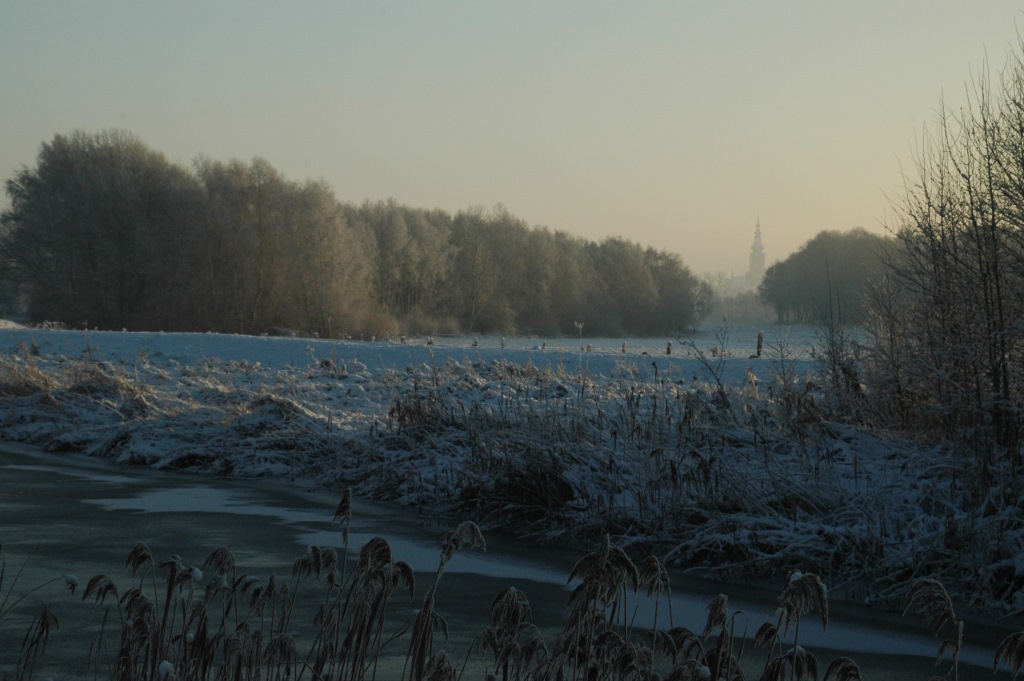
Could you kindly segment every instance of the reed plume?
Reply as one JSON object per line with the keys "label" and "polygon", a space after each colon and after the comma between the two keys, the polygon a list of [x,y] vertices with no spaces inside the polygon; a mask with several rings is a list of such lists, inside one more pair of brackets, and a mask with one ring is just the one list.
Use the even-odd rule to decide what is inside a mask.
{"label": "reed plume", "polygon": [[430,659],[434,632],[439,630],[447,640],[447,621],[434,610],[436,590],[447,564],[464,545],[486,551],[486,543],[478,526],[470,521],[464,521],[442,539],[441,556],[434,583],[425,595],[423,604],[414,622],[411,641],[406,663],[412,681],[423,681],[426,674],[427,664]]}
{"label": "reed plume", "polygon": [[1015,680],[1024,665],[1024,632],[1017,632],[1011,634],[1002,640],[996,650],[993,668],[993,673],[997,672],[1001,662],[1005,662],[1010,668]]}
{"label": "reed plume", "polygon": [[954,681],[958,678],[958,664],[963,638],[963,620],[957,620],[950,597],[941,583],[933,579],[919,579],[912,584],[908,593],[908,600],[904,615],[914,607],[923,616],[927,625],[931,627],[936,638],[942,637],[937,653],[936,666],[940,664],[946,652],[950,652],[952,663],[951,673]]}
{"label": "reed plume", "polygon": [[861,676],[859,667],[853,660],[847,657],[838,657],[833,660],[826,669],[823,679],[823,681],[861,681]]}

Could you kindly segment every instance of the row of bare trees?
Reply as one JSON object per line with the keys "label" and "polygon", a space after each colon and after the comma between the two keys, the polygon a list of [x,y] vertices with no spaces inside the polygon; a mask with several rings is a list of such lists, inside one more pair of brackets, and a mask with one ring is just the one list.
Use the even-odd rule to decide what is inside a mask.
{"label": "row of bare trees", "polygon": [[1020,457],[1024,392],[1024,65],[1021,48],[995,79],[983,70],[969,90],[969,103],[958,111],[941,106],[935,126],[923,135],[917,148],[915,175],[907,180],[905,195],[897,205],[897,247],[888,254],[886,280],[874,290],[871,302],[869,376],[879,406],[898,424],[923,426],[970,444],[969,450],[989,463],[1002,452]]}
{"label": "row of bare trees", "polygon": [[93,134],[78,131],[42,144],[35,168],[23,168],[5,183],[12,206],[0,216],[3,277],[18,291],[29,319],[112,329],[191,330],[258,333],[284,328],[326,336],[459,332],[575,334],[574,322],[583,321],[588,334],[645,335],[674,333],[698,321],[710,305],[708,289],[675,256],[615,238],[597,244],[543,228],[531,228],[501,207],[488,211],[472,209],[455,214],[405,207],[393,201],[342,205],[324,182],[287,180],[265,160],[219,162],[200,156],[189,169],[174,164],[127,132],[110,131]]}

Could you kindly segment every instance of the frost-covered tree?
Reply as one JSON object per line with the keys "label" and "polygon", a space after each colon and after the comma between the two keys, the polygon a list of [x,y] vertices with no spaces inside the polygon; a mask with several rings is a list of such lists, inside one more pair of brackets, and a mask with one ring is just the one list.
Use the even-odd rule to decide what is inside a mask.
{"label": "frost-covered tree", "polygon": [[942,105],[934,127],[924,133],[917,148],[915,175],[907,180],[904,194],[895,207],[898,247],[888,262],[888,282],[876,292],[872,321],[872,354],[869,366],[878,404],[903,422],[923,425],[969,443],[975,453],[987,462],[999,451],[1020,457],[1024,374],[1024,250],[1024,68],[1020,48],[993,85],[987,70],[979,74],[969,94],[969,105],[955,112]]}
{"label": "frost-covered tree", "polygon": [[79,132],[58,136],[41,146],[35,168],[23,168],[5,183],[12,207],[0,216],[2,227],[0,246],[11,278],[16,281],[27,302],[29,319],[39,321],[46,319],[110,328],[157,328],[177,320],[182,302],[179,293],[189,273],[182,268],[182,253],[194,236],[200,190],[187,172],[171,163],[130,134],[116,130],[92,134]]}
{"label": "frost-covered tree", "polygon": [[823,230],[785,259],[770,266],[758,288],[759,299],[765,304],[773,306],[780,321],[794,323],[820,323],[837,308],[848,323],[859,324],[866,318],[866,296],[870,283],[881,278],[884,269],[883,258],[890,239],[872,234],[860,227],[844,232]]}
{"label": "frost-covered tree", "polygon": [[203,159],[197,165],[197,174],[205,190],[203,221],[205,249],[196,256],[205,259],[204,271],[211,289],[219,293],[207,302],[214,308],[209,313],[211,324],[220,330],[244,333],[262,332],[273,326],[284,325],[275,293],[285,272],[285,250],[293,218],[292,189],[284,178],[265,160],[216,162]]}
{"label": "frost-covered tree", "polygon": [[262,333],[282,329],[321,335],[460,332],[575,334],[574,324],[582,320],[590,334],[673,334],[706,311],[707,290],[676,257],[618,238],[596,243],[529,226],[502,206],[449,213],[407,207],[393,201],[341,206],[325,183],[288,181],[266,159],[218,161],[199,156],[190,169],[178,167],[125,132],[76,133],[43,144],[36,169],[24,168],[6,183],[13,207],[3,214],[0,242],[5,277],[26,298],[31,319],[114,328]]}
{"label": "frost-covered tree", "polygon": [[288,181],[265,160],[218,162],[200,159],[195,170],[205,189],[202,241],[192,254],[207,290],[218,291],[217,296],[197,296],[194,301],[196,313],[209,328],[246,333],[261,333],[281,328],[327,336],[358,332],[377,301],[372,282],[371,251],[365,232],[349,224],[331,189],[324,182],[308,181],[302,184]]}

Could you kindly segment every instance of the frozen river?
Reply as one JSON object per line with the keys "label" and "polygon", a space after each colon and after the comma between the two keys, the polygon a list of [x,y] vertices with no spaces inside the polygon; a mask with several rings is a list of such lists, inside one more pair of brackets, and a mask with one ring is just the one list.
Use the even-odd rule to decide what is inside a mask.
{"label": "frozen river", "polygon": [[[292,563],[311,544],[341,548],[341,535],[330,522],[338,496],[294,484],[188,476],[135,468],[117,468],[106,462],[73,455],[46,454],[26,447],[5,444],[0,452],[0,535],[7,571],[4,592],[23,563],[28,566],[13,589],[16,594],[65,573],[74,573],[83,585],[94,574],[108,574],[115,583],[129,582],[124,559],[137,541],[147,543],[157,561],[178,553],[184,563],[199,565],[217,547],[231,548],[241,571],[266,577],[271,571],[288,577]],[[549,637],[562,626],[568,590],[564,582],[579,554],[558,549],[540,548],[500,536],[488,535],[486,553],[463,549],[449,564],[439,590],[437,609],[448,621],[452,637],[446,648],[461,663],[472,640],[490,621],[490,603],[499,591],[512,584],[525,592],[533,608],[534,620]],[[834,604],[827,634],[814,625],[801,628],[801,643],[817,655],[822,666],[839,654],[849,655],[860,664],[865,678],[924,678],[935,670],[932,666],[937,645],[916,619]],[[33,594],[0,621],[0,672],[12,669],[24,630],[43,603],[51,603],[62,622],[50,642],[46,675],[58,679],[80,674],[102,613],[98,605],[68,595],[61,580]],[[417,595],[407,606],[411,620],[438,564],[440,537],[453,524],[450,520],[417,516],[405,508],[359,500],[354,503],[350,545],[353,552],[374,535],[389,540],[396,559],[406,561],[417,571]],[[751,635],[769,616],[776,593],[714,584],[672,573],[675,621],[698,632],[703,629],[707,602],[722,590],[730,596],[730,609],[746,611]],[[985,641],[985,646],[969,646],[963,659],[976,667],[962,668],[960,678],[991,678],[992,651],[1000,633],[969,624],[967,639]],[[760,651],[749,648],[743,657],[756,665]],[[400,642],[391,652],[404,659],[405,647]],[[470,665],[482,670],[487,661],[481,657]],[[650,616],[650,608],[640,613],[638,624]]]}

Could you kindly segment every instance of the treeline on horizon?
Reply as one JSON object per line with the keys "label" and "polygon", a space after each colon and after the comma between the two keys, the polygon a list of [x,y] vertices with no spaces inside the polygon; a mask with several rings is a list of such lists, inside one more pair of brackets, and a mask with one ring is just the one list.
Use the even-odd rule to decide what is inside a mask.
{"label": "treeline on horizon", "polygon": [[678,256],[614,237],[597,243],[541,227],[531,227],[502,207],[449,212],[404,207],[393,200],[352,205],[340,203],[324,181],[290,182],[265,160],[220,162],[200,156],[189,169],[173,163],[128,132],[74,132],[42,144],[35,168],[24,167],[5,183],[12,207],[0,214],[0,255],[5,266],[3,277],[18,294],[28,319],[107,329],[260,333],[290,330],[327,337],[394,335],[404,333],[524,333],[576,336],[580,322],[586,336],[644,336],[678,334],[703,318],[711,305],[710,286],[693,275]]}
{"label": "treeline on horizon", "polygon": [[896,246],[896,238],[871,233],[860,227],[844,232],[829,230],[820,232],[784,260],[776,263],[767,269],[757,291],[759,300],[774,309],[778,321],[785,323],[810,323],[827,324],[837,321],[860,326],[868,320],[872,287],[881,283],[887,274],[886,259]]}

